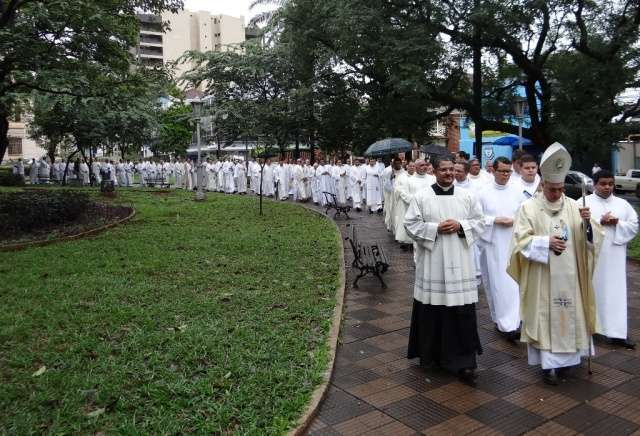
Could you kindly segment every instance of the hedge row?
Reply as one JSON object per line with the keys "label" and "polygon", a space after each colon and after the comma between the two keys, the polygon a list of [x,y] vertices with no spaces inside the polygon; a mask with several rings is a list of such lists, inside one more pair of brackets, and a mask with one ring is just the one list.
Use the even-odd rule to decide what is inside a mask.
{"label": "hedge row", "polygon": [[0,231],[18,231],[27,232],[41,229],[51,225],[60,224],[73,221],[86,211],[90,203],[89,195],[87,193],[67,190],[32,190],[34,191],[0,193]]}

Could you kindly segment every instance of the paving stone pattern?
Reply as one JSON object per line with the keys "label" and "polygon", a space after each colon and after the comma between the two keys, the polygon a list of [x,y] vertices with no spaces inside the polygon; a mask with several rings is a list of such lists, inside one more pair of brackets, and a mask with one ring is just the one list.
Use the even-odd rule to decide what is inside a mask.
{"label": "paving stone pattern", "polygon": [[[374,276],[361,279],[357,290],[350,287],[355,275],[350,266],[353,258],[349,245],[345,244],[345,260],[347,271],[346,308],[332,381],[327,396],[308,431],[310,435],[465,435],[523,434],[536,435],[640,435],[640,351],[628,351],[596,341],[596,356],[592,362],[593,376],[587,375],[586,362],[556,388],[542,383],[540,370],[527,364],[524,344],[514,345],[504,340],[495,332],[482,289],[477,311],[479,331],[485,353],[478,358],[478,385],[474,388],[464,385],[448,373],[420,368],[416,359],[408,361],[406,354],[411,313],[414,272],[412,253],[402,251],[385,228],[381,216],[352,212],[352,221],[340,217],[336,220],[344,236],[348,235],[351,224],[359,227],[358,237],[363,241],[380,241],[390,259],[391,268],[384,276],[388,288],[383,290]],[[630,338],[640,343],[640,264],[628,262]]]}

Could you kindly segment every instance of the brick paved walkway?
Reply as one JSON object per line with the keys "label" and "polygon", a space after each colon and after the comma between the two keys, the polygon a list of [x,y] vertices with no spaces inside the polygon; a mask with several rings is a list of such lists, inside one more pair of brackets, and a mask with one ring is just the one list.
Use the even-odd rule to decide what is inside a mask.
{"label": "brick paved walkway", "polygon": [[[344,235],[352,224],[359,225],[359,239],[381,241],[393,265],[384,277],[389,289],[381,289],[376,277],[359,280],[360,289],[351,289],[354,274],[349,268],[352,258],[350,250],[346,249],[347,281],[345,317],[330,390],[315,420],[309,430],[310,435],[385,435],[440,434],[444,435],[493,434],[570,435],[574,434],[613,435],[635,434],[640,436],[640,351],[633,352],[597,343],[592,376],[588,376],[586,368],[575,369],[571,376],[558,387],[542,384],[539,369],[527,366],[525,346],[508,343],[496,335],[482,291],[478,308],[478,326],[485,353],[478,358],[478,386],[472,388],[458,382],[456,378],[439,371],[421,369],[415,360],[405,358],[410,320],[414,271],[411,253],[403,253],[384,228],[381,216],[353,212],[351,222],[338,218],[338,223]],[[640,265],[628,263],[630,337],[640,343]]]}

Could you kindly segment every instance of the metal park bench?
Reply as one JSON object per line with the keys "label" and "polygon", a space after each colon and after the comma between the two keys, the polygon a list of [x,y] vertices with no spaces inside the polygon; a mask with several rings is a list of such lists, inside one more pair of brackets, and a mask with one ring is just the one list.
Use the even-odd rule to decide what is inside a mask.
{"label": "metal park bench", "polygon": [[387,287],[381,276],[388,270],[390,265],[387,257],[379,242],[365,243],[360,242],[358,238],[356,226],[352,226],[351,235],[345,238],[350,244],[354,257],[351,267],[359,269],[359,273],[353,283],[353,288],[358,288],[358,280],[368,274],[374,274],[379,280],[383,288]]}
{"label": "metal park bench", "polygon": [[329,210],[333,209],[337,212],[334,213],[334,220],[338,215],[344,214],[347,219],[351,219],[348,213],[351,209],[351,207],[347,205],[342,206],[338,203],[336,195],[332,193],[324,191],[323,193],[326,202],[325,207],[325,214],[329,215],[328,214]]}

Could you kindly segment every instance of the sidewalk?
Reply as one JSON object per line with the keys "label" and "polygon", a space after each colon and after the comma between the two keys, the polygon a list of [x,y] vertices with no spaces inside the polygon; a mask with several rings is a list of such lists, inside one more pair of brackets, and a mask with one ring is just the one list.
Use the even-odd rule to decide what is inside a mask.
{"label": "sidewalk", "polygon": [[[376,277],[361,278],[358,289],[351,289],[354,275],[349,266],[353,257],[349,248],[344,246],[347,271],[346,310],[333,376],[329,391],[309,431],[310,435],[408,435],[419,434],[456,435],[530,434],[535,435],[640,435],[640,351],[633,352],[596,343],[596,356],[592,362],[593,376],[588,376],[586,367],[576,370],[567,381],[556,387],[545,385],[537,368],[527,366],[525,345],[513,345],[500,338],[494,330],[482,289],[478,306],[478,323],[484,354],[478,357],[478,384],[476,388],[468,387],[446,373],[421,369],[416,360],[405,359],[411,313],[414,273],[412,253],[404,253],[386,230],[381,216],[352,212],[350,222],[339,216],[337,221],[344,236],[352,223],[360,228],[358,236],[362,241],[373,240],[381,241],[392,265],[384,277],[389,288],[382,290]],[[640,343],[640,264],[628,262],[630,335],[632,340]]]}

